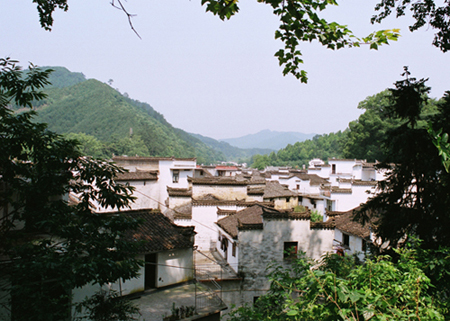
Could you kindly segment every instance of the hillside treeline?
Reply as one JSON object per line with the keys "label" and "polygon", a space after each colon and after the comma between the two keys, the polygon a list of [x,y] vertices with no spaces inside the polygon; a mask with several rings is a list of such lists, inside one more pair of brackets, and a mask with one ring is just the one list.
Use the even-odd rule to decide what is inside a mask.
{"label": "hillside treeline", "polygon": [[[386,141],[389,131],[401,125],[402,121],[394,114],[390,113],[391,93],[388,89],[375,95],[369,97],[359,103],[358,108],[364,111],[357,120],[350,122],[348,127],[345,131],[321,135],[316,135],[313,139],[295,143],[294,145],[289,145],[277,152],[272,152],[267,155],[254,155],[249,162],[251,166],[260,169],[270,166],[290,166],[300,168],[304,165],[307,166],[309,161],[314,158],[320,158],[325,161],[334,157],[336,158],[363,159],[369,162],[382,161],[388,161],[387,156]],[[423,114],[430,115],[437,113],[436,100],[429,99],[423,111]]]}
{"label": "hillside treeline", "polygon": [[149,105],[129,98],[127,94],[122,94],[117,90],[106,84],[94,79],[86,79],[83,74],[70,72],[66,68],[58,67],[50,67],[55,70],[50,74],[51,85],[44,90],[48,97],[33,104],[37,112],[36,122],[48,123],[48,129],[79,141],[81,150],[85,155],[108,158],[114,155],[172,157],[196,157],[198,162],[207,164],[225,160],[225,156],[220,152],[209,147],[201,141],[180,129],[175,128],[165,120],[164,116],[156,111]]}

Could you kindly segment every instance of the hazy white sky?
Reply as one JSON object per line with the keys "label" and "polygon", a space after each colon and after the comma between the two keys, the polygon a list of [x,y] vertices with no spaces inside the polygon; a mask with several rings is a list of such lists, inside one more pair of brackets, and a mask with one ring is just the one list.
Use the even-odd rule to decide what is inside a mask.
{"label": "hazy white sky", "polygon": [[282,77],[282,69],[273,55],[282,46],[273,36],[279,23],[270,8],[253,0],[241,0],[241,12],[230,20],[225,22],[205,11],[198,0],[129,0],[125,3],[131,13],[137,13],[132,22],[143,39],[138,38],[130,29],[125,15],[110,5],[108,0],[69,0],[69,12],[56,12],[53,29],[50,33],[40,28],[36,9],[30,0],[8,0],[0,3],[0,57],[10,56],[26,65],[29,61],[41,66],[62,66],[104,82],[114,79],[113,86],[133,98],[150,104],[173,125],[187,131],[218,139],[236,137],[257,132],[264,129],[310,133],[327,133],[345,129],[350,121],[356,119],[360,112],[357,108],[358,102],[389,87],[400,78],[405,64],[416,78],[430,77],[428,84],[433,88],[431,96],[440,98],[445,90],[450,90],[450,53],[444,54],[431,45],[433,30],[421,30],[411,34],[407,29],[407,19],[390,19],[382,25],[371,25],[370,20],[376,0],[342,0],[340,6],[327,11],[327,17],[348,26],[362,36],[379,29],[401,28],[402,36],[400,40],[377,51],[361,48],[331,51],[314,44],[305,43],[301,45],[309,81],[306,86],[291,76]]}

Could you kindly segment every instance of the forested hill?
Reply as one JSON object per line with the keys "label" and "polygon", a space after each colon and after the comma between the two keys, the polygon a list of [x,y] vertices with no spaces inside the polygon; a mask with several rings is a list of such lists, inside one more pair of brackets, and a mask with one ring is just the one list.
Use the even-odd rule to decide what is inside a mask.
{"label": "forested hill", "polygon": [[108,85],[94,79],[86,80],[82,73],[72,73],[65,68],[59,67],[49,67],[55,70],[49,79],[54,84],[44,89],[48,97],[34,105],[38,113],[36,121],[47,123],[50,130],[76,138],[82,145],[82,149],[87,155],[109,157],[113,154],[120,155],[132,155],[170,157],[197,157],[197,162],[207,164],[225,160],[225,155],[209,147],[198,139],[179,129],[175,128],[167,122],[161,114],[157,112],[149,105],[126,97]]}
{"label": "forested hill", "polygon": [[[251,166],[262,169],[268,166],[295,166],[300,168],[304,165],[308,165],[309,160],[313,158],[320,158],[326,161],[331,158],[365,159],[369,162],[382,161],[395,162],[394,159],[389,158],[386,145],[389,140],[389,133],[404,124],[399,117],[391,112],[392,108],[391,91],[386,90],[369,97],[359,103],[357,108],[364,111],[357,120],[351,121],[347,129],[334,133],[318,135],[309,140],[289,145],[277,152],[273,152],[268,155],[254,155],[249,162]],[[425,119],[438,113],[438,101],[435,99],[428,99],[422,110],[420,117]],[[418,122],[423,126],[423,121]]]}

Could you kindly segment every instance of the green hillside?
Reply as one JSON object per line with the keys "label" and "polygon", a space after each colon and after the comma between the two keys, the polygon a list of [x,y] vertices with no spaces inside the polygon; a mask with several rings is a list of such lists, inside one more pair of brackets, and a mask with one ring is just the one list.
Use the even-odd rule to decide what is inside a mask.
{"label": "green hillside", "polygon": [[210,148],[198,139],[191,136],[187,133],[170,125],[161,114],[157,113],[150,105],[122,96],[119,92],[108,85],[94,79],[85,80],[84,76],[80,73],[69,73],[66,68],[56,67],[50,67],[55,70],[50,80],[55,82],[54,86],[51,86],[45,90],[48,97],[34,106],[38,112],[37,121],[47,123],[50,130],[63,134],[72,133],[71,137],[78,139],[82,144],[82,150],[88,155],[109,157],[113,154],[124,154],[145,156],[178,157],[197,157],[198,162],[207,164],[226,159],[223,154]]}

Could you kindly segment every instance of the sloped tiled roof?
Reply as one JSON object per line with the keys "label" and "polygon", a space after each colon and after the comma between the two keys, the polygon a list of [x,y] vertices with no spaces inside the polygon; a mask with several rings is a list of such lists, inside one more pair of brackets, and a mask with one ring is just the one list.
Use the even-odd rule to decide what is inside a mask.
{"label": "sloped tiled roof", "polygon": [[193,226],[189,227],[178,226],[171,222],[169,218],[163,215],[160,211],[142,210],[136,210],[134,211],[120,212],[121,214],[135,219],[139,219],[143,221],[139,228],[137,230],[128,232],[128,237],[131,239],[145,242],[142,248],[144,253],[150,253],[176,249],[192,248],[194,244],[192,236],[195,234]]}
{"label": "sloped tiled roof", "polygon": [[357,208],[350,210],[346,212],[340,212],[340,214],[335,214],[334,219],[337,230],[338,229],[345,233],[360,237],[364,239],[369,239],[370,235],[370,224],[361,225],[361,223],[353,221],[354,212],[360,208],[358,206]]}
{"label": "sloped tiled roof", "polygon": [[256,205],[244,209],[234,214],[221,219],[216,224],[234,238],[237,238],[239,228],[244,230],[246,225],[248,229],[262,229],[263,227],[262,215],[263,211],[263,206]]}
{"label": "sloped tiled roof", "polygon": [[135,172],[127,172],[119,174],[117,176],[116,180],[119,181],[127,181],[146,180],[157,180],[158,178],[157,173],[158,175],[158,171],[137,171]]}
{"label": "sloped tiled roof", "polygon": [[310,210],[307,209],[306,211],[302,212],[296,212],[292,209],[286,210],[282,210],[268,209],[263,214],[264,218],[269,219],[286,219],[303,220],[307,220],[311,218],[311,214]]}
{"label": "sloped tiled roof", "polygon": [[192,195],[192,190],[187,188],[174,188],[167,186],[167,191],[169,196],[176,197],[191,197]]}
{"label": "sloped tiled roof", "polygon": [[331,189],[331,193],[349,194],[352,194],[352,189],[350,188],[340,188],[336,186],[332,186]]}
{"label": "sloped tiled roof", "polygon": [[228,166],[222,165],[218,165],[214,168],[217,170],[227,170],[236,171],[239,169],[235,166]]}
{"label": "sloped tiled roof", "polygon": [[134,157],[124,156],[115,156],[114,158],[113,156],[113,161],[151,161],[170,160],[190,161],[196,161],[196,158],[185,158],[165,157],[142,157],[138,156]]}
{"label": "sloped tiled roof", "polygon": [[170,214],[168,215],[172,215],[173,219],[184,219],[184,220],[188,219],[192,219],[192,205],[189,201],[189,203],[184,204],[173,208],[168,211]]}
{"label": "sloped tiled roof", "polygon": [[265,188],[263,187],[247,187],[247,195],[263,195],[265,191]]}
{"label": "sloped tiled roof", "polygon": [[231,178],[227,177],[226,178],[222,177],[204,177],[202,178],[189,178],[188,181],[196,185],[247,185],[249,181],[245,180],[236,180],[235,178]]}
{"label": "sloped tiled roof", "polygon": [[377,181],[366,181],[358,180],[354,180],[352,184],[356,186],[375,186],[377,185]]}
{"label": "sloped tiled roof", "polygon": [[334,220],[329,220],[326,222],[310,222],[310,229],[333,229],[335,228],[335,224]]}
{"label": "sloped tiled roof", "polygon": [[235,210],[227,210],[219,208],[217,208],[217,214],[219,215],[226,216],[235,214],[238,212]]}
{"label": "sloped tiled roof", "polygon": [[277,181],[268,181],[266,184],[265,190],[263,198],[271,198],[284,197],[297,196],[297,194],[296,193],[291,191],[286,187],[282,185]]}

